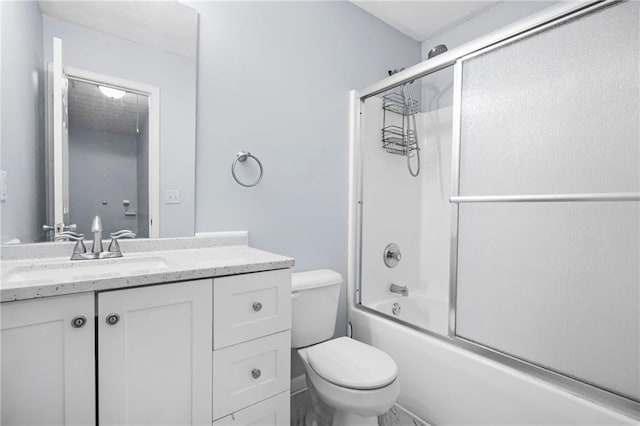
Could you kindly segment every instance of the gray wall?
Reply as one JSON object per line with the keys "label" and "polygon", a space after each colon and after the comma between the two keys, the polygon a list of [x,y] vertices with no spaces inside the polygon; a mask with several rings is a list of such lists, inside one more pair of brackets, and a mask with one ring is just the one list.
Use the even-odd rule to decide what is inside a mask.
{"label": "gray wall", "polygon": [[[410,66],[420,60],[419,43],[400,33],[348,2],[237,2],[191,3],[200,13],[200,26],[196,179],[196,231],[248,230],[251,246],[295,257],[297,271],[329,267],[346,276],[347,254],[348,114],[348,92],[385,77],[388,69]],[[239,150],[249,150],[263,161],[265,170],[263,182],[255,188],[242,188],[231,179],[230,166]],[[337,327],[338,334],[344,334],[346,314],[343,296]],[[242,170],[256,167],[250,162],[239,166]]]}
{"label": "gray wall", "polygon": [[[123,229],[129,229],[137,233],[137,217],[124,217],[123,200],[128,199],[131,203],[130,210],[138,210],[137,193],[137,158],[138,144],[136,136],[72,127],[69,130],[69,190],[70,222],[78,225],[78,232],[83,233],[90,239],[90,227],[92,218],[96,215],[100,215],[103,226],[103,235]],[[106,205],[102,205],[102,200],[108,201]]]}
{"label": "gray wall", "polygon": [[[160,108],[160,174],[161,205],[160,210],[160,233],[162,237],[181,236],[192,236],[194,232],[195,138],[195,117],[196,65],[195,61],[108,35],[45,16],[43,16],[45,61],[50,61],[52,53],[52,37],[58,37],[63,39],[63,58],[65,65],[134,81],[159,87],[161,103]],[[181,204],[164,205],[164,192],[168,189],[181,191]]]}
{"label": "gray wall", "polygon": [[0,168],[8,173],[8,199],[0,204],[1,228],[0,242],[4,242],[17,238],[24,242],[34,242],[42,237],[40,230],[45,221],[44,166],[44,89],[42,34],[42,20],[37,2],[1,2],[1,45],[2,65],[1,74],[2,106]]}

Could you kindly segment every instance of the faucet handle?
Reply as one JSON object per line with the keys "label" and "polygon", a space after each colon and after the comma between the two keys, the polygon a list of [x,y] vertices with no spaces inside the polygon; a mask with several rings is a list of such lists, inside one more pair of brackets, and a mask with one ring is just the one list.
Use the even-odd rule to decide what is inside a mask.
{"label": "faucet handle", "polygon": [[129,230],[120,230],[110,234],[111,238],[115,239],[126,238],[134,238],[137,236],[136,235],[133,231]]}
{"label": "faucet handle", "polygon": [[83,254],[86,253],[86,247],[84,244],[84,234],[70,231],[65,231],[55,235],[54,240],[58,241],[59,240],[76,241],[73,252],[72,259],[73,261],[75,255]]}
{"label": "faucet handle", "polygon": [[110,243],[108,248],[108,252],[113,252],[121,254],[121,250],[117,239],[126,238],[135,238],[136,234],[130,230],[121,230],[110,234],[112,239]]}
{"label": "faucet handle", "polygon": [[57,233],[54,238],[54,240],[59,241],[59,240],[76,241],[82,241],[84,238],[84,234],[71,231],[65,231],[63,232]]}

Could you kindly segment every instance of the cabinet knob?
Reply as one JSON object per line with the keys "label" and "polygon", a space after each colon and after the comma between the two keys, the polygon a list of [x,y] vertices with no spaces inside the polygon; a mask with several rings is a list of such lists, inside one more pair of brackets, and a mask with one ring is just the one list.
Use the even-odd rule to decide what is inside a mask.
{"label": "cabinet knob", "polygon": [[109,325],[114,325],[118,323],[120,319],[120,318],[118,314],[109,314],[106,318],[105,320],[108,326]]}
{"label": "cabinet knob", "polygon": [[261,375],[261,370],[259,369],[253,369],[251,372],[252,376],[254,379],[258,379]]}
{"label": "cabinet knob", "polygon": [[86,324],[87,320],[85,316],[81,316],[81,315],[73,318],[71,322],[72,327],[77,328],[81,328]]}
{"label": "cabinet knob", "polygon": [[259,302],[254,302],[252,306],[254,311],[257,312],[261,310],[262,308],[262,304]]}

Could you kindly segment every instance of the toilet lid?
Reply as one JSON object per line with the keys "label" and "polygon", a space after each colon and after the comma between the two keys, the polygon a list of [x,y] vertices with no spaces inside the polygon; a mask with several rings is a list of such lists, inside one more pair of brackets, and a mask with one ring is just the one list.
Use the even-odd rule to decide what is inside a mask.
{"label": "toilet lid", "polygon": [[386,353],[374,347],[347,337],[341,337],[312,346],[307,349],[307,358],[311,366],[317,374],[326,380],[339,386],[355,389],[373,389],[385,386],[392,382],[397,376],[397,366],[393,359]]}

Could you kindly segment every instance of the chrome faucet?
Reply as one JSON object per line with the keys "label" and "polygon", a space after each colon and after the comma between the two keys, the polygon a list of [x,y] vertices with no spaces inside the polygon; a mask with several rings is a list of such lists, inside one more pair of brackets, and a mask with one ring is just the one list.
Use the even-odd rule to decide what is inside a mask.
{"label": "chrome faucet", "polygon": [[91,226],[91,231],[93,235],[93,244],[91,252],[94,253],[99,253],[103,252],[102,237],[102,233],[103,229],[101,220],[99,216],[95,216],[92,221]]}
{"label": "chrome faucet", "polygon": [[135,238],[136,234],[129,230],[121,230],[110,234],[111,241],[106,252],[103,249],[102,234],[103,229],[101,220],[99,216],[95,216],[91,225],[91,231],[93,235],[93,243],[91,252],[88,252],[84,243],[84,234],[77,233],[69,231],[59,233],[55,235],[55,240],[60,240],[77,241],[70,260],[83,260],[100,259],[121,257],[123,256],[117,239],[126,238]]}
{"label": "chrome faucet", "polygon": [[405,297],[409,296],[409,291],[407,287],[392,283],[389,288],[390,292],[400,294]]}

